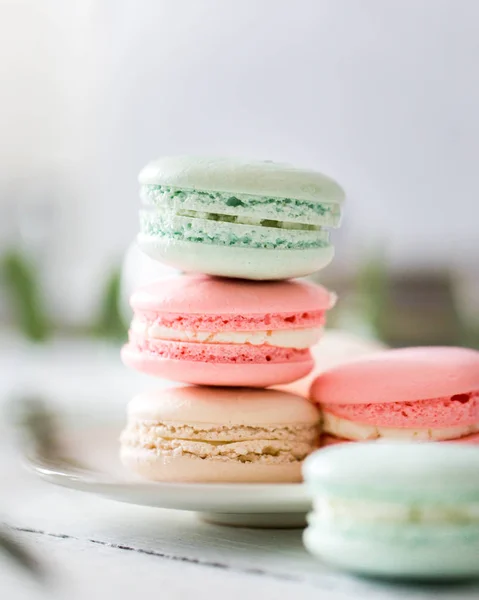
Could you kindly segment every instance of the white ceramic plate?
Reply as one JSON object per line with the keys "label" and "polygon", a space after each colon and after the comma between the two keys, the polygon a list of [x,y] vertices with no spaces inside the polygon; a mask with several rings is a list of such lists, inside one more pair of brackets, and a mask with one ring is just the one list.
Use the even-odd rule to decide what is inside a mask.
{"label": "white ceramic plate", "polygon": [[294,527],[304,525],[306,512],[310,509],[310,502],[304,486],[300,484],[199,484],[146,482],[135,478],[124,470],[118,458],[118,437],[123,423],[118,421],[107,425],[85,416],[63,419],[61,425],[48,432],[47,440],[55,442],[46,446],[38,441],[40,433],[34,419],[21,428],[29,443],[22,445],[25,462],[29,468],[45,480],[54,484],[102,496],[113,500],[141,505],[198,512],[203,519],[221,524],[263,527]]}

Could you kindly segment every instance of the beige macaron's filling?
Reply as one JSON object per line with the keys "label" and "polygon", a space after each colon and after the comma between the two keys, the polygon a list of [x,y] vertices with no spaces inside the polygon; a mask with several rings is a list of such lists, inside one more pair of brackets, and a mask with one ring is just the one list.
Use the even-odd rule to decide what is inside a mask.
{"label": "beige macaron's filling", "polygon": [[193,342],[213,344],[250,344],[256,346],[266,345],[276,347],[298,349],[306,349],[316,344],[321,339],[323,327],[304,328],[277,330],[251,331],[207,331],[189,330],[166,327],[156,323],[134,317],[130,327],[131,332],[146,339],[186,342]]}
{"label": "beige macaron's filling", "polygon": [[131,420],[121,435],[122,450],[142,449],[151,452],[152,456],[165,457],[184,457],[223,461],[234,461],[244,463],[263,463],[280,464],[300,462],[319,445],[319,428],[315,425],[305,424],[258,426],[239,425],[195,424],[188,425],[174,422],[146,421]]}
{"label": "beige macaron's filling", "polygon": [[453,427],[437,428],[395,428],[359,423],[334,415],[323,410],[322,413],[322,431],[327,434],[340,438],[356,441],[364,441],[382,438],[409,441],[442,441],[460,438],[474,433],[479,432],[479,423],[468,425],[461,425]]}

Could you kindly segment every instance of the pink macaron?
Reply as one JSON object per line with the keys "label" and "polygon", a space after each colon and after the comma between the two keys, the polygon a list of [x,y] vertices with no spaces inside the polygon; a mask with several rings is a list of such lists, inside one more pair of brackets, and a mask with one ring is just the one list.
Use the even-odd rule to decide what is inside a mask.
{"label": "pink macaron", "polygon": [[479,352],[471,349],[450,347],[423,347],[383,351],[333,368],[321,374],[311,385],[310,397],[320,405],[322,414],[323,445],[328,445],[338,440],[360,441],[381,438],[433,441],[462,441],[472,443],[479,443]]}
{"label": "pink macaron", "polygon": [[129,343],[121,350],[124,364],[145,373],[181,382],[208,385],[265,387],[293,381],[308,374],[314,365],[309,348],[317,342],[321,335],[326,311],[334,305],[335,296],[321,286],[298,280],[274,282],[257,282],[209,277],[204,275],[180,275],[141,288],[130,298],[134,314],[129,333]]}

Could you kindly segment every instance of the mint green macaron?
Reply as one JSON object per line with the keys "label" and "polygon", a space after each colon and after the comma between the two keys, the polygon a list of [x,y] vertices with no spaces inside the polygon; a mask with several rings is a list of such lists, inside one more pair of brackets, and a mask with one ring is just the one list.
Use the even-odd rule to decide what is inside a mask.
{"label": "mint green macaron", "polygon": [[309,525],[304,534],[304,542],[308,550],[333,566],[362,575],[416,580],[437,580],[479,577],[479,447],[456,444],[389,442],[378,441],[334,446],[317,451],[306,459],[303,469],[304,478],[313,498],[313,510],[308,519]]}
{"label": "mint green macaron", "polygon": [[332,259],[334,252],[329,240],[329,228],[339,227],[344,193],[338,184],[323,174],[269,161],[251,161],[229,158],[206,158],[183,156],[161,158],[148,164],[139,175],[141,200],[139,246],[149,256],[185,272],[197,272],[213,275],[264,280],[306,276],[325,267]]}

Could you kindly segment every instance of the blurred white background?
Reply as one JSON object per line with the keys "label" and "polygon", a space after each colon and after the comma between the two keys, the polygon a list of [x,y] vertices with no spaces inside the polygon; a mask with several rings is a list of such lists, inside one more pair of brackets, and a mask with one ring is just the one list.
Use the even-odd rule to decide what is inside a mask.
{"label": "blurred white background", "polygon": [[342,269],[368,248],[383,244],[393,267],[448,266],[477,274],[479,250],[479,34],[479,2],[472,0],[81,0],[0,0],[0,142],[0,251],[20,240],[31,248],[37,259],[52,311],[73,323],[85,321],[97,301],[105,271],[119,260],[137,230],[137,173],[146,162],[159,155],[179,153],[230,154],[285,161],[319,169],[336,178],[348,191],[347,211],[341,232],[337,237],[338,258],[329,269]]}

